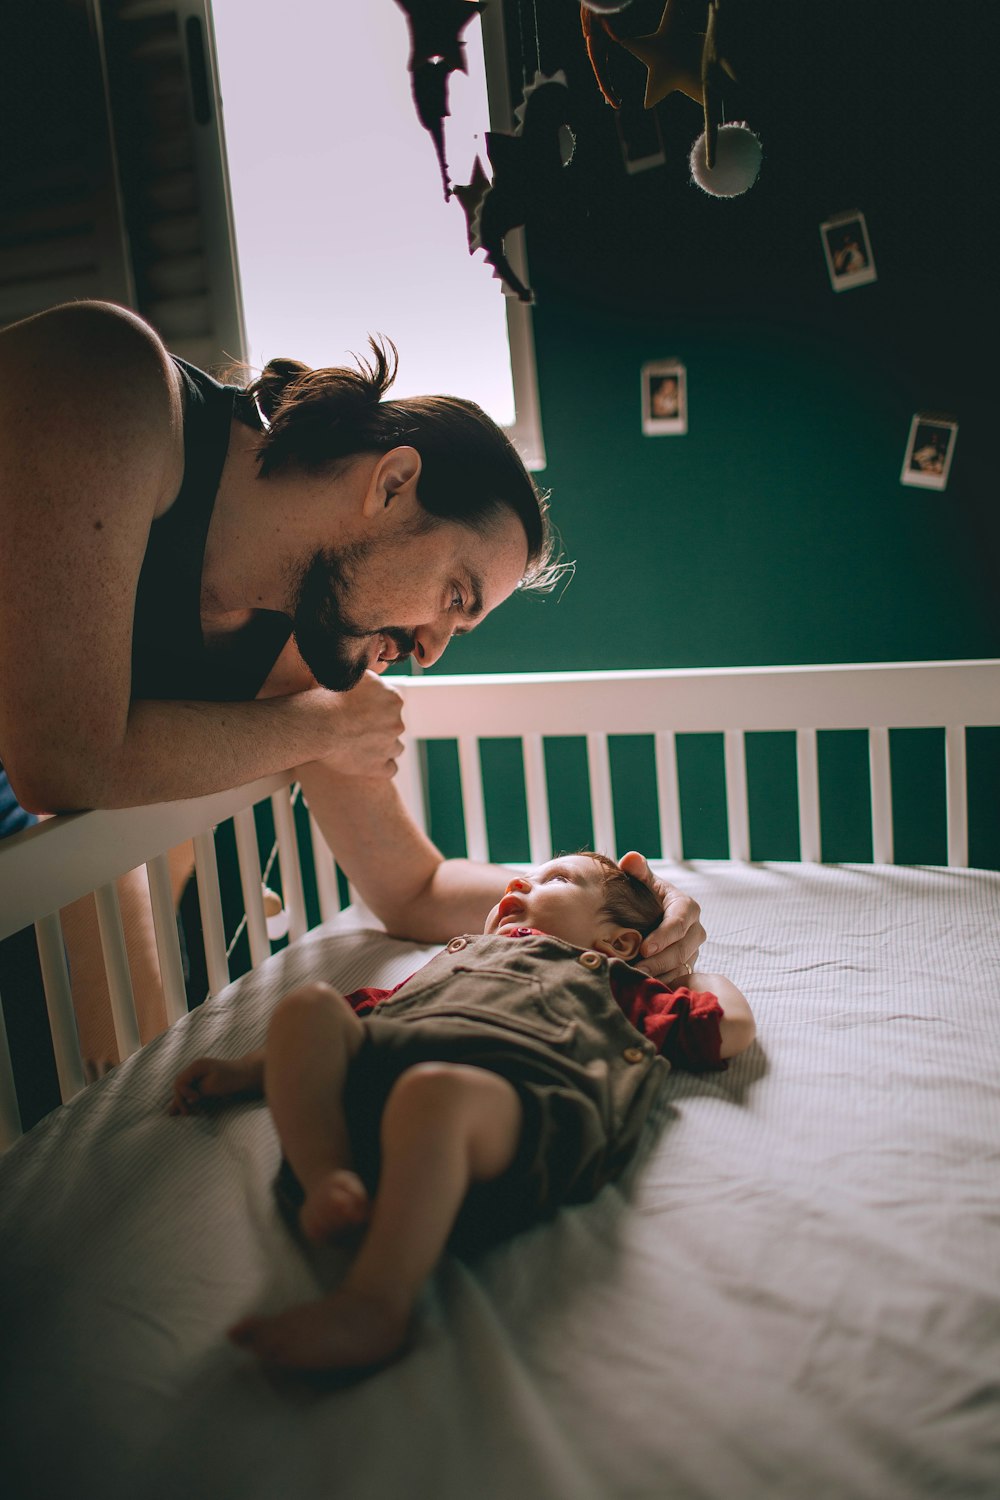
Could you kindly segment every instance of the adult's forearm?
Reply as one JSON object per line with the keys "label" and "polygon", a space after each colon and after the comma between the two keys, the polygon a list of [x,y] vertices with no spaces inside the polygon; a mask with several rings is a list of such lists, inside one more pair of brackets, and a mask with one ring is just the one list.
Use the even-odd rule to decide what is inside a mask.
{"label": "adult's forearm", "polygon": [[301,766],[298,772],[308,804],[337,860],[363,900],[393,934],[426,942],[442,941],[458,932],[481,930],[487,911],[499,898],[512,872],[465,860],[447,860],[409,816],[394,782],[338,775],[327,763]]}
{"label": "adult's forearm", "polygon": [[400,935],[413,937],[424,942],[444,941],[458,933],[478,933],[482,931],[487,914],[501,897],[515,871],[501,866],[482,864],[462,859],[442,860],[429,884],[407,910],[399,914]]}
{"label": "adult's forearm", "polygon": [[87,808],[120,808],[201,796],[242,785],[268,774],[288,769],[321,746],[326,748],[317,714],[295,697],[248,702],[220,703],[142,700],[132,705],[125,734],[119,744],[92,746],[69,730],[58,742],[33,755],[20,776],[15,761],[8,762],[11,779],[23,801],[36,811],[69,811]]}

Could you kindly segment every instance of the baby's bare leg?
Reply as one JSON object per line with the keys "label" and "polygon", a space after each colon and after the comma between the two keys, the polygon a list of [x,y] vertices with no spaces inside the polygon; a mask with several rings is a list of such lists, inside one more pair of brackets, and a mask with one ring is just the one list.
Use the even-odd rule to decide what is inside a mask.
{"label": "baby's bare leg", "polygon": [[341,1097],[348,1064],[360,1046],[364,1028],[342,996],[327,984],[313,983],[285,995],[272,1016],[265,1051],[264,1090],[284,1152],[306,1194],[299,1218],[303,1230],[311,1239],[322,1240],[367,1221],[369,1209],[368,1195],[358,1176],[351,1169],[351,1153]]}
{"label": "baby's bare leg", "polygon": [[522,1110],[516,1091],[506,1080],[479,1068],[439,1063],[417,1065],[401,1075],[389,1096],[382,1121],[382,1167],[370,1225],[356,1259],[340,1288],[323,1301],[294,1308],[273,1318],[247,1320],[231,1331],[234,1339],[270,1363],[300,1368],[365,1368],[385,1362],[403,1346],[415,1301],[426,1279],[438,1261],[470,1184],[498,1177],[513,1161],[521,1134]]}

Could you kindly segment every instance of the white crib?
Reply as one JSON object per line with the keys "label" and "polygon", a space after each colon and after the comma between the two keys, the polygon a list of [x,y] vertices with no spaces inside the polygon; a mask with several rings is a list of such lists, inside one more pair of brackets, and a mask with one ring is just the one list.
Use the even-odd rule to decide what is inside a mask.
{"label": "white crib", "polygon": [[[0,1319],[5,1330],[2,1454],[4,1493],[212,1497],[381,1500],[390,1493],[437,1500],[800,1500],[803,1494],[863,1500],[994,1500],[1000,1489],[1000,1223],[995,1208],[1000,1109],[1000,872],[969,869],[966,730],[1000,725],[1000,660],[402,679],[409,742],[399,785],[418,822],[426,816],[419,741],[456,740],[467,854],[490,858],[480,741],[520,738],[531,861],[553,853],[544,747],[547,736],[585,736],[595,845],[619,854],[608,736],[653,735],[662,869],[701,902],[709,935],[704,967],[730,973],[754,1004],[759,1042],[724,1075],[670,1075],[656,1138],[633,1178],[471,1265],[447,1261],[428,1288],[412,1353],[352,1391],[277,1389],[227,1345],[220,1331],[239,1313],[320,1294],[342,1263],[303,1256],[268,1195],[278,1151],[265,1107],[247,1104],[211,1119],[171,1120],[164,1111],[173,1072],[200,1051],[238,1052],[260,1044],[275,999],[305,976],[320,975],[343,988],[399,982],[431,952],[387,937],[361,908],[341,906],[335,863],[281,776],[193,803],[57,818],[0,845],[0,937],[35,924],[64,1105],[20,1138],[16,1087],[6,1047],[0,1048],[0,1122],[10,1147],[0,1165]],[[894,865],[891,729],[943,730],[948,866]],[[58,910],[94,890],[120,1048],[126,1062],[85,1089]],[[872,864],[822,864],[817,736],[824,730],[868,731]],[[745,735],[794,731],[800,861],[751,862]],[[171,1027],[140,1049],[114,880],[142,863],[147,869]],[[676,751],[683,735],[723,735],[729,860],[698,860],[683,838]],[[193,836],[211,1000],[188,1014],[165,851]],[[212,830],[233,818],[252,969],[231,982]],[[271,798],[291,943],[272,955],[261,898],[262,867],[252,805]],[[309,828],[322,923],[309,931],[298,843]]]}
{"label": "white crib", "polygon": [[[948,864],[959,868],[968,862],[965,730],[1000,720],[1000,661],[970,661],[727,669],[697,669],[421,677],[396,680],[404,692],[408,742],[447,739],[457,742],[467,852],[472,860],[490,859],[479,752],[480,739],[517,736],[522,744],[531,862],[553,855],[543,749],[545,735],[585,735],[595,847],[618,854],[607,735],[654,735],[661,858],[674,862],[684,858],[675,746],[678,735],[715,732],[724,735],[726,806],[730,858],[750,859],[745,734],[756,731],[795,731],[801,860],[821,858],[817,734],[819,730],[864,729],[868,733],[873,862],[894,862],[889,728],[944,728]],[[261,871],[252,807],[270,796],[292,942],[308,930],[289,779],[276,776],[215,796],[136,810],[89,813],[47,821],[0,846],[0,939],[35,923],[62,1098],[68,1099],[85,1085],[58,911],[80,896],[94,891],[120,1053],[131,1056],[140,1043],[114,881],[142,863],[147,870],[168,1017],[173,1022],[188,1012],[165,850],[193,837],[210,991],[213,995],[230,983],[213,830],[233,818],[253,966],[271,955],[262,902]],[[332,856],[310,822],[321,918],[328,922],[341,908]],[[8,1142],[19,1134],[17,1099],[5,1034],[0,1027],[0,1130]],[[400,787],[407,806],[421,827],[427,826],[418,755],[410,752],[400,762]]]}

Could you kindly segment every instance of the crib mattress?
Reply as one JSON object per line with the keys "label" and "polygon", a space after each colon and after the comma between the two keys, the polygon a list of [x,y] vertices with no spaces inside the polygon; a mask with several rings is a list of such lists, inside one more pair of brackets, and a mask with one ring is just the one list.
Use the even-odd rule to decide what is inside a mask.
{"label": "crib mattress", "polygon": [[206,1119],[165,1114],[172,1075],[202,1051],[235,1054],[261,1043],[272,1004],[291,985],[319,974],[344,988],[398,982],[431,953],[372,932],[320,930],[232,986],[29,1135],[0,1164],[4,1494],[284,1500],[388,1500],[671,1500],[996,1498],[1000,1482],[1000,874],[935,869],[704,863],[668,871],[703,903],[710,939],[702,966],[730,974],[753,1001],[760,1041],[724,1075],[671,1075],[643,1157],[628,1180],[470,1265],[447,1259],[426,1289],[412,1351],[396,1365],[353,1387],[265,1374],[222,1336],[236,1317],[317,1295],[343,1272],[343,1251],[304,1252],[284,1226],[270,1189],[279,1150],[264,1106],[248,1103]]}

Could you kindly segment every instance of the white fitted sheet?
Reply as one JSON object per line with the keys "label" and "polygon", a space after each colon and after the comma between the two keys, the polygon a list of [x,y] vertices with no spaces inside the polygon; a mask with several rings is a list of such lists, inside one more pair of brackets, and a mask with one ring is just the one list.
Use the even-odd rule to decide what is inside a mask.
{"label": "white fitted sheet", "polygon": [[174,1071],[202,1051],[240,1052],[262,1041],[271,1005],[290,985],[318,974],[345,988],[399,981],[431,953],[372,933],[314,934],[236,984],[27,1136],[0,1164],[4,1494],[290,1500],[424,1500],[845,1500],[996,1499],[1000,1474],[1000,874],[888,867],[745,866],[703,862],[668,872],[702,902],[710,938],[702,966],[728,973],[752,999],[760,1040],[726,1075],[671,1075],[646,1155],[627,1182],[468,1266],[446,1260],[422,1301],[414,1349],[399,1363],[351,1389],[267,1376],[222,1337],[235,1316],[320,1294],[342,1269],[341,1251],[306,1256],[284,1227],[270,1189],[279,1150],[264,1106],[249,1103],[208,1118],[171,1119],[164,1112]]}

